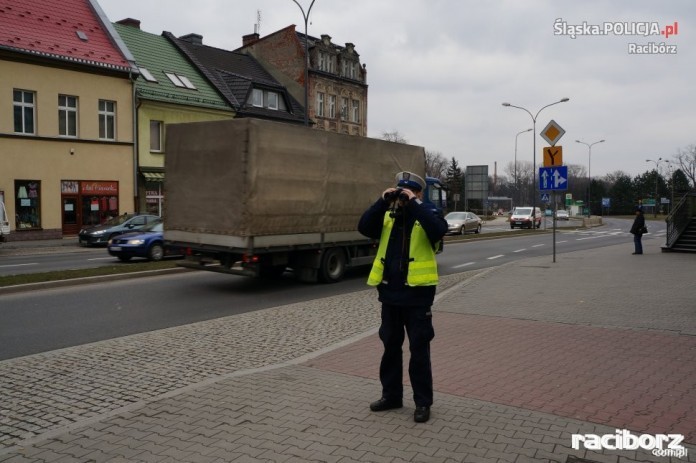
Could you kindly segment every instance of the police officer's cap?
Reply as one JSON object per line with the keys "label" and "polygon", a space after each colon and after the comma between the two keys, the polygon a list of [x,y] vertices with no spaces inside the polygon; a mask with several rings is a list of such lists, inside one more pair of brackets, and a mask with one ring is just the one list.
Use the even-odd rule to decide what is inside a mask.
{"label": "police officer's cap", "polygon": [[425,181],[419,176],[411,172],[403,171],[396,174],[397,187],[406,188],[417,191],[422,191],[425,187]]}

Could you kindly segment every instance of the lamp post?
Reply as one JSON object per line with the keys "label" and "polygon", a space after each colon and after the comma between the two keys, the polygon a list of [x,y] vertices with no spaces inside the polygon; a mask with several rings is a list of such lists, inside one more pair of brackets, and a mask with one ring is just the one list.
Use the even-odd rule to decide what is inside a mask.
{"label": "lamp post", "polygon": [[671,189],[671,197],[670,202],[669,213],[671,214],[673,206],[674,198],[674,191],[675,187],[674,182],[674,167],[670,161],[669,160],[665,160],[665,161],[668,165],[670,173]]}
{"label": "lamp post", "polygon": [[516,134],[515,143],[514,167],[515,185],[515,192],[518,197],[517,199],[519,202],[519,187],[518,183],[517,162],[517,145],[518,137],[519,135],[533,130],[530,128],[525,130],[521,131]]}
{"label": "lamp post", "polygon": [[533,178],[532,213],[533,223],[535,223],[536,205],[536,191],[537,187],[536,182],[536,120],[542,110],[550,106],[569,101],[567,97],[560,100],[542,107],[537,112],[534,116],[530,111],[525,108],[511,104],[507,102],[502,103],[502,106],[516,108],[522,110],[528,113],[532,119],[533,123],[533,162]]}
{"label": "lamp post", "polygon": [[657,215],[657,198],[658,194],[659,172],[659,166],[661,162],[666,162],[660,156],[657,160],[647,159],[646,158],[646,162],[651,162],[655,163],[656,167],[655,194],[654,199],[655,203],[654,208],[654,216],[656,219]]}
{"label": "lamp post", "polygon": [[304,67],[304,125],[309,126],[309,119],[308,114],[309,110],[308,105],[308,92],[309,88],[308,81],[309,52],[308,47],[308,24],[309,16],[315,0],[312,0],[306,14],[303,8],[297,0],[292,0],[300,9],[303,15],[305,28],[304,39],[305,58]]}
{"label": "lamp post", "polygon": [[597,141],[590,144],[576,139],[576,142],[588,146],[589,151],[588,154],[588,195],[587,199],[588,207],[588,219],[591,215],[591,154],[592,146],[599,143],[606,142],[603,138],[602,140]]}

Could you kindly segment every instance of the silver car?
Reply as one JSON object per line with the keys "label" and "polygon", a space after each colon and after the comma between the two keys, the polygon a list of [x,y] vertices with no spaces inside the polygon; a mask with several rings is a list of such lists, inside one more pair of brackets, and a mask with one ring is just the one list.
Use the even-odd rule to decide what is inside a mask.
{"label": "silver car", "polygon": [[481,231],[482,223],[482,219],[472,212],[451,212],[444,217],[448,224],[448,234],[463,234],[472,231],[477,234]]}

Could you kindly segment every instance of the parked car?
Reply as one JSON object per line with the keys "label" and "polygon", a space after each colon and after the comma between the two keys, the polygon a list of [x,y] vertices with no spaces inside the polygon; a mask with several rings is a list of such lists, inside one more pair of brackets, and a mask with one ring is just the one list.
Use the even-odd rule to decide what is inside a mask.
{"label": "parked car", "polygon": [[482,224],[482,219],[472,212],[451,212],[444,217],[448,224],[448,234],[461,234],[472,231],[478,234],[481,230]]}
{"label": "parked car", "polygon": [[557,210],[556,213],[556,219],[559,220],[569,220],[569,214],[567,210]]}
{"label": "parked car", "polygon": [[[522,228],[528,228],[530,229],[534,227],[539,228],[541,224],[542,217],[540,208],[536,207],[537,208],[526,206],[524,207],[519,207],[515,208],[510,218],[510,226],[512,230],[517,227]],[[535,211],[534,217],[531,212]]]}
{"label": "parked car", "polygon": [[109,240],[118,235],[140,229],[150,222],[161,220],[158,216],[143,214],[125,214],[108,219],[103,224],[81,229],[78,236],[80,244],[89,245],[106,245]]}
{"label": "parked car", "polygon": [[108,241],[107,249],[109,254],[124,262],[129,260],[134,257],[138,257],[147,259],[151,261],[159,261],[168,256],[183,256],[183,252],[178,248],[169,247],[164,245],[163,232],[163,224],[162,220],[157,220],[149,223],[138,231],[122,234],[114,237]]}

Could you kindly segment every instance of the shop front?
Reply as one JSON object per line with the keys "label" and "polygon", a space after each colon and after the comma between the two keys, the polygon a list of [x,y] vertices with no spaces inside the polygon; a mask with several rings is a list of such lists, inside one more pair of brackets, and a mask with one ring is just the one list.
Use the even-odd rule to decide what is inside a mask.
{"label": "shop front", "polygon": [[61,184],[62,226],[63,235],[77,235],[80,229],[86,226],[98,225],[110,218],[119,215],[119,181],[89,181],[63,180]]}

